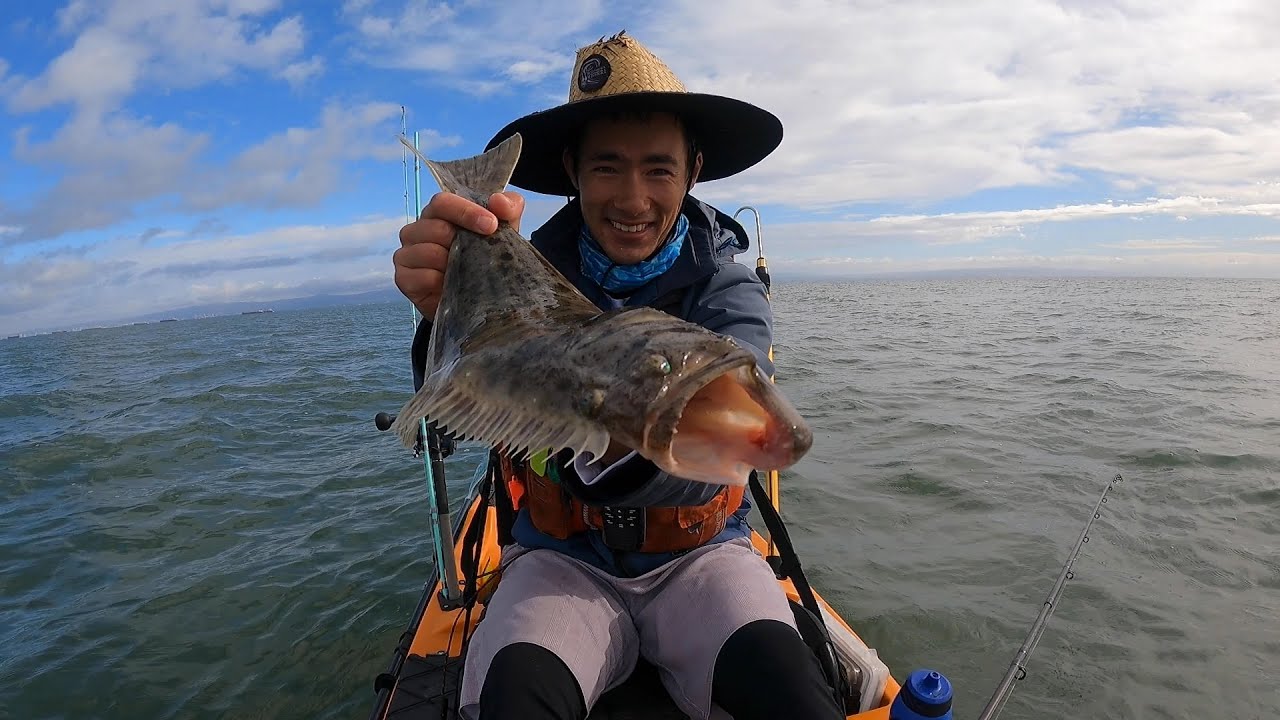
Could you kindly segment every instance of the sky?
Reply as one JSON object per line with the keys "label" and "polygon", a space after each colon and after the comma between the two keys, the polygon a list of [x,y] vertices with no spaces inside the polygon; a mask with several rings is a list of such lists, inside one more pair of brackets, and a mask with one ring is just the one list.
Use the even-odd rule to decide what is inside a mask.
{"label": "sky", "polygon": [[[746,204],[760,209],[768,265],[779,280],[938,270],[1027,267],[1140,275],[1280,278],[1280,3],[1269,0],[966,1],[656,0],[647,3],[559,0],[517,2],[369,0],[74,0],[0,4],[0,335],[125,322],[139,315],[215,302],[256,301],[393,288],[392,261],[399,229],[418,208],[413,192],[406,197],[401,118],[428,158],[449,159],[476,154],[507,121],[565,101],[576,48],[624,29],[666,61],[690,90],[731,95],[778,114],[786,132],[779,150],[744,174],[698,185],[693,194],[731,214]],[[527,194],[526,231],[548,218],[565,199]],[[423,173],[421,202],[437,190]],[[754,265],[756,247],[739,259]]]}

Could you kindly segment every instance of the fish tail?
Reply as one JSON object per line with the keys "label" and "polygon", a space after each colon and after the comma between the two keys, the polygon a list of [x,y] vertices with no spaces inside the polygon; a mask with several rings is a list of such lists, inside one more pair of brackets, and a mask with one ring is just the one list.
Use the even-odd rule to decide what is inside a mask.
{"label": "fish tail", "polygon": [[504,191],[509,182],[522,150],[522,137],[518,132],[490,150],[473,157],[450,161],[433,161],[426,158],[401,135],[400,140],[424,163],[443,191],[467,197],[483,205],[490,195]]}

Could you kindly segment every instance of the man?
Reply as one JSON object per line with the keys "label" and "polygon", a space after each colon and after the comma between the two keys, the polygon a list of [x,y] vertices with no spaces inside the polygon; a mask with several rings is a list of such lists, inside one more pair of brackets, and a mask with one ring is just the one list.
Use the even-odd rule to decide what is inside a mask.
{"label": "man", "polygon": [[[602,694],[627,678],[641,654],[656,666],[674,702],[693,718],[709,718],[714,703],[737,720],[756,718],[843,718],[814,656],[795,629],[794,617],[770,567],[751,546],[746,519],[750,507],[739,490],[672,477],[616,440],[601,460],[541,458],[508,469],[524,478],[525,496],[511,533],[517,542],[504,548],[502,577],[468,648],[461,699],[465,717],[583,719]],[[763,284],[732,255],[748,248],[748,236],[734,220],[688,194],[697,180],[724,178],[757,163],[781,143],[782,126],[772,114],[733,99],[688,93],[667,67],[636,41],[621,34],[578,50],[569,103],[515,120],[489,141],[490,148],[519,131],[524,151],[510,183],[520,188],[574,198],[530,236],[531,243],[600,309],[649,304],[733,338],[753,352],[770,375],[771,315]],[[518,228],[524,200],[513,191],[493,195],[487,210],[455,195],[435,195],[418,220],[403,227],[394,260],[397,287],[430,319],[438,307],[448,253],[457,226],[485,235],[494,231],[500,218]],[[420,385],[430,323],[424,320],[414,339],[415,378]]]}

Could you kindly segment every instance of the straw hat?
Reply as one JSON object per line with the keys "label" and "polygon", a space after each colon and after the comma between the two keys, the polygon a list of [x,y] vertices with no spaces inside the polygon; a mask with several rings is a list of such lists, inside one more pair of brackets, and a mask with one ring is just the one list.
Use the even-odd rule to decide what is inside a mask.
{"label": "straw hat", "polygon": [[659,58],[624,32],[578,49],[567,103],[516,119],[496,134],[485,147],[487,151],[517,132],[522,136],[522,153],[510,183],[533,192],[565,196],[576,196],[576,190],[565,173],[561,159],[563,150],[574,138],[582,124],[595,112],[624,110],[676,112],[693,133],[704,159],[698,181],[709,181],[734,175],[759,162],[780,144],[783,132],[781,122],[771,113],[742,101],[716,95],[691,93]]}

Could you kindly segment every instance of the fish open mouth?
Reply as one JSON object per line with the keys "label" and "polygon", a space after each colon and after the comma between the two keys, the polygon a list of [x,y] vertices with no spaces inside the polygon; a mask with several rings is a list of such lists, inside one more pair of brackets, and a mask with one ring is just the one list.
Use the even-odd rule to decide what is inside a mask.
{"label": "fish open mouth", "polygon": [[724,485],[745,485],[752,470],[782,469],[795,463],[812,445],[812,434],[799,414],[752,361],[731,355],[709,364],[687,378],[664,399],[646,424],[644,440],[646,455],[665,471],[685,479]]}

